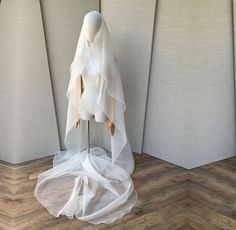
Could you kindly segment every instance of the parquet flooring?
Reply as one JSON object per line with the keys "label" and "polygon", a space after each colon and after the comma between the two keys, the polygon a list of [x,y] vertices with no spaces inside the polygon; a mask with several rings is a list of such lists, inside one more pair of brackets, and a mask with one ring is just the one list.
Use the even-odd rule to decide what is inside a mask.
{"label": "parquet flooring", "polygon": [[54,218],[35,198],[33,194],[38,174],[52,167],[52,157],[48,157],[16,165],[12,165],[4,162],[0,162],[0,230],[6,230],[10,229],[23,230],[91,230],[97,229],[102,230],[173,230],[216,230],[221,229],[236,230],[236,157],[217,162],[191,170],[187,170],[167,162],[152,157],[145,154],[140,155],[135,154],[136,169],[132,176],[138,195],[138,201],[131,213],[109,225],[93,225],[86,222],[82,222],[76,219],[70,220],[65,217]]}

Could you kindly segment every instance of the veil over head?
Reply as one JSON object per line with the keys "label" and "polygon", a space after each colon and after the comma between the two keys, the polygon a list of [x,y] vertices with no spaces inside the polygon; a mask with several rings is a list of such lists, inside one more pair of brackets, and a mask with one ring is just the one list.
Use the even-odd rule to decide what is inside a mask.
{"label": "veil over head", "polygon": [[[103,126],[98,137],[91,137],[91,145],[98,145],[108,149],[111,153],[111,162],[120,166],[130,173],[134,170],[133,157],[131,148],[127,138],[124,117],[124,113],[126,109],[121,78],[117,58],[114,51],[110,35],[105,21],[100,13],[93,11],[100,15],[101,19],[101,25],[95,36],[93,43],[89,44],[86,38],[84,24],[83,24],[77,46],[73,62],[70,67],[70,71],[71,75],[68,88],[66,94],[69,100],[67,118],[66,132],[64,142],[67,149],[67,155],[63,156],[66,159],[75,153],[86,148],[87,139],[86,138],[86,130],[85,121],[81,120],[79,129],[74,127],[80,116],[79,106],[80,104],[81,86],[80,76],[87,63],[91,59],[93,59],[97,65],[100,78],[100,82],[99,93],[97,99],[97,104],[111,121],[115,124],[115,131],[113,136],[110,136],[110,143],[108,143],[108,133]],[[54,164],[57,164],[57,160],[63,160],[63,158],[55,158]],[[86,20],[86,14],[84,20]]]}
{"label": "veil over head", "polygon": [[[135,204],[137,199],[137,195],[130,175],[134,169],[134,163],[132,151],[127,138],[125,126],[124,115],[126,108],[123,92],[121,77],[118,66],[118,62],[113,49],[111,39],[107,27],[102,15],[95,11],[91,12],[101,17],[101,25],[94,38],[93,43],[90,43],[86,40],[84,22],[82,27],[75,54],[74,59],[70,67],[71,76],[66,94],[68,101],[67,119],[65,137],[64,141],[66,150],[56,152],[53,159],[53,167],[39,175],[34,194],[40,203],[53,215],[57,217],[64,215],[70,218],[77,217],[75,218],[95,224],[104,223],[110,223],[120,218],[130,211]],[[90,137],[91,149],[89,155],[87,149],[87,121],[80,119],[81,88],[81,74],[89,60],[93,59],[97,68],[100,79],[96,101],[97,106],[102,110],[109,120],[113,122],[115,126],[114,135],[112,135],[103,127],[107,124],[95,122],[91,119]],[[80,126],[76,128],[76,123],[80,120]],[[84,18],[85,21],[90,11]]]}

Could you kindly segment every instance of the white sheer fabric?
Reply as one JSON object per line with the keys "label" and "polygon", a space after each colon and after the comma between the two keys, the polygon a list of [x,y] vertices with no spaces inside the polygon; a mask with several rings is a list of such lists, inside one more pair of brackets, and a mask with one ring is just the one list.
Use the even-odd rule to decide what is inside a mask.
{"label": "white sheer fabric", "polygon": [[[95,11],[92,12],[99,14],[102,20],[101,26],[95,37],[94,41],[91,45],[87,41],[84,34],[84,23],[83,25],[78,42],[74,59],[70,67],[71,76],[66,95],[68,98],[68,107],[66,133],[64,141],[67,149],[56,153],[53,160],[53,168],[40,174],[37,183],[34,193],[35,196],[50,213],[57,217],[64,215],[70,218],[74,217],[94,224],[105,223],[110,223],[128,213],[136,203],[137,197],[130,174],[134,171],[134,163],[132,151],[126,135],[124,117],[124,113],[126,109],[121,79],[116,56],[112,47],[112,42],[105,22],[101,14]],[[92,146],[90,150],[90,154],[87,153],[87,133],[85,120],[80,120],[80,125],[77,129],[75,125],[79,118],[81,113],[80,108],[81,85],[80,76],[89,60],[96,61],[100,78],[99,91],[97,98],[97,105],[115,125],[115,131],[113,136],[106,131],[102,122],[98,125],[103,125],[99,135],[91,135],[90,140]],[[103,139],[109,135],[111,141],[109,144]]]}

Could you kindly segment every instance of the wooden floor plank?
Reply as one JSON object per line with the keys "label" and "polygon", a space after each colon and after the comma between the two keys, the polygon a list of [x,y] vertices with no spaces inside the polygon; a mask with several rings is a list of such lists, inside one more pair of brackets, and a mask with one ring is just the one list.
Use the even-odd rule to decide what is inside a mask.
{"label": "wooden floor plank", "polygon": [[15,165],[0,161],[0,229],[33,230],[52,230],[56,229],[61,230],[96,230],[126,230],[166,230],[217,230],[221,229],[236,230],[236,157],[213,163],[191,170],[187,170],[172,164],[145,154],[135,154],[135,161],[136,165],[135,170],[132,176],[136,190],[138,194],[138,200],[135,206],[128,215],[108,225],[102,224],[98,225],[94,225],[75,219],[71,220],[65,217],[55,218],[37,201],[33,194],[38,175],[48,169],[52,168],[52,156],[47,157]]}

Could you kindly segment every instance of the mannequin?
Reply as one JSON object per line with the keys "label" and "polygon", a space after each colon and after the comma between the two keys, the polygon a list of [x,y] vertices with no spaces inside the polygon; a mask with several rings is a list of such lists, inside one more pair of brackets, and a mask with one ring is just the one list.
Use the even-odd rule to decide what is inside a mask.
{"label": "mannequin", "polygon": [[[93,224],[110,223],[122,217],[131,211],[137,200],[137,195],[130,175],[134,169],[134,165],[133,154],[126,133],[124,118],[124,113],[126,108],[120,74],[117,61],[107,26],[102,15],[94,10],[85,15],[73,62],[70,67],[70,71],[71,75],[66,95],[68,99],[68,107],[65,137],[64,141],[66,150],[56,152],[53,161],[53,167],[39,175],[34,194],[38,200],[50,213],[56,217],[64,215],[71,219],[75,217],[82,221],[87,221]],[[96,134],[86,136],[86,123],[89,132],[89,122],[98,122],[101,126],[107,125]]]}
{"label": "mannequin", "polygon": [[[86,120],[90,120],[94,117],[97,122],[104,122],[108,120],[107,127],[108,132],[109,130],[111,135],[114,135],[115,128],[112,120],[109,120],[107,116],[100,109],[96,107],[96,100],[98,93],[98,86],[100,82],[101,77],[96,69],[95,63],[90,60],[86,66],[84,72],[83,70],[84,75],[80,75],[81,87],[81,101],[85,108],[81,107],[81,113],[80,117],[76,123],[76,127],[78,128],[80,123],[80,119]],[[101,16],[93,12],[90,12],[85,16],[84,21],[84,26],[85,30],[84,31],[86,38],[88,46],[94,45],[94,38],[96,34],[99,30],[101,26],[102,22]],[[93,112],[92,113],[85,109],[86,105],[91,108],[88,109]],[[112,109],[114,105],[113,98],[111,99]]]}

